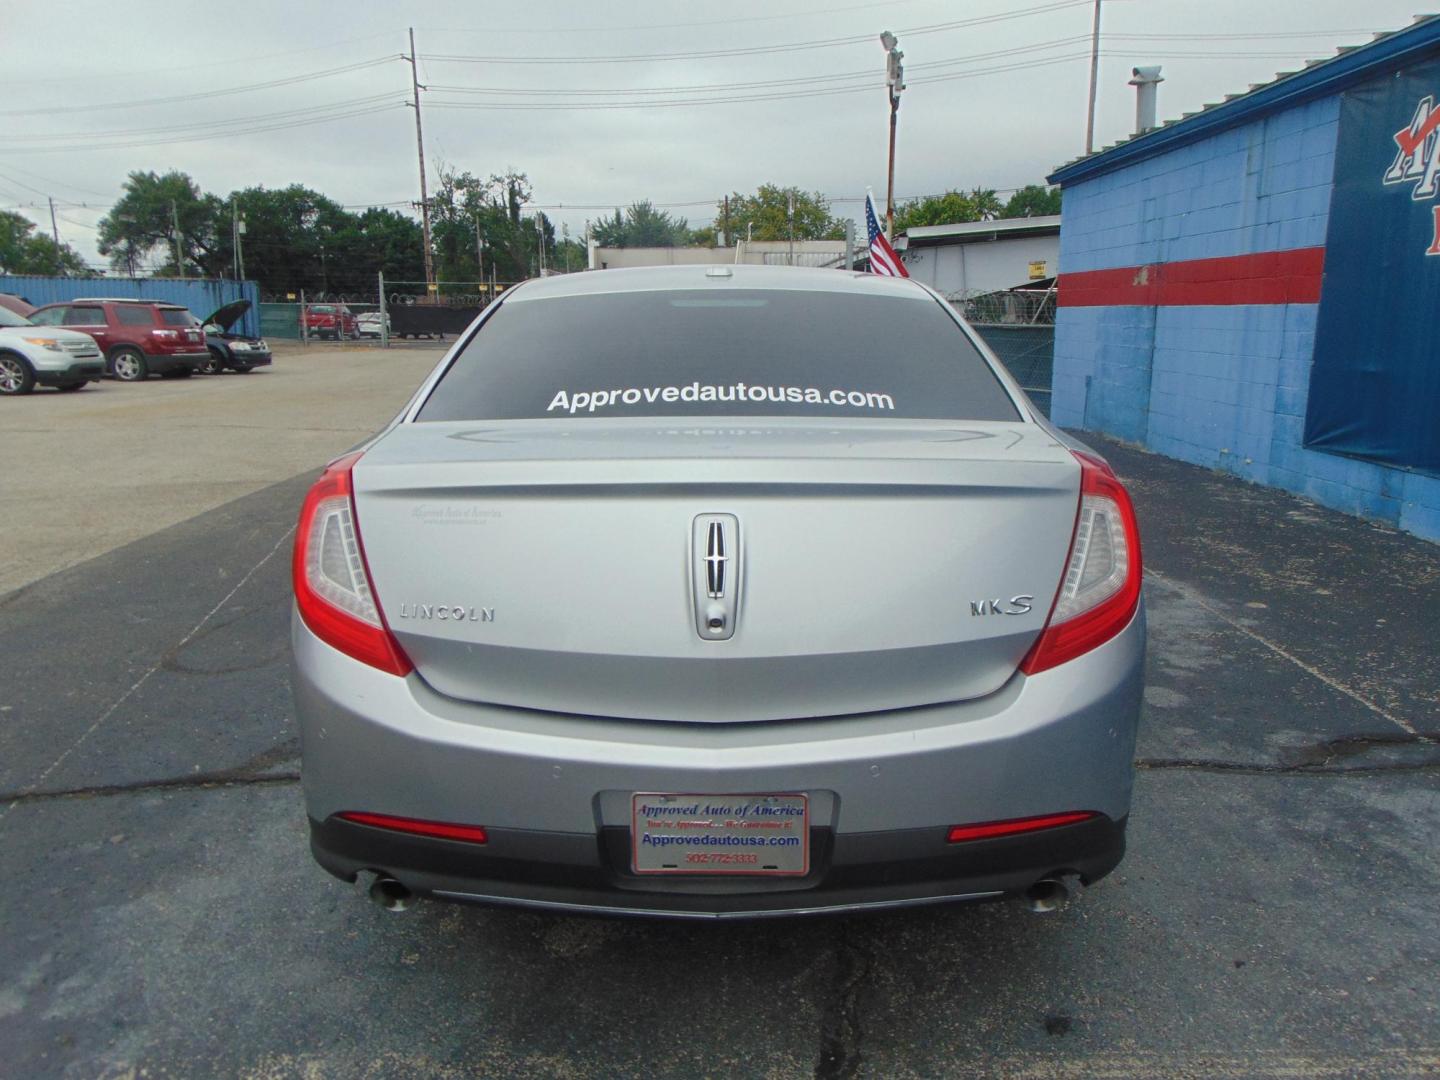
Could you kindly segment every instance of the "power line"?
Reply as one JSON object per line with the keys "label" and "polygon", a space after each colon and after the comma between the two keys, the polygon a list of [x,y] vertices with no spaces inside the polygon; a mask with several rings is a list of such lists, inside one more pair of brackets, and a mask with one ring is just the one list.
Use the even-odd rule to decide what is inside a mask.
{"label": "power line", "polygon": [[153,135],[209,129],[219,129],[315,114],[372,104],[395,97],[398,91],[382,93],[315,106],[310,106],[230,119],[199,121],[154,127],[90,131],[76,131],[48,134],[30,134],[16,137],[29,140],[58,141],[80,137],[93,140]]}
{"label": "power line", "polygon": [[6,148],[28,153],[59,152],[94,152],[108,150],[119,150],[166,145],[272,132],[372,115],[404,107],[403,101],[388,105],[380,105],[344,113],[338,113],[317,118],[304,118],[282,123],[270,124],[251,128],[174,137],[145,139],[128,142],[116,142],[103,145],[87,144]]}
{"label": "power line", "polygon": [[309,73],[273,79],[263,82],[206,91],[193,92],[174,96],[95,104],[0,110],[0,116],[17,116],[71,113],[146,107],[220,97],[288,86],[368,69],[390,62],[398,58],[396,54]]}
{"label": "power line", "polygon": [[[252,67],[266,60],[301,54],[314,56],[317,51],[324,51],[390,36],[399,32],[388,30],[352,38],[328,41],[321,45],[304,47],[266,54],[252,55],[247,54],[230,60],[208,60],[204,63],[176,66],[166,64],[163,70],[166,74],[198,70],[210,71],[218,67],[228,67],[242,64]],[[27,87],[37,84],[64,83],[73,85],[77,80],[76,74],[35,78],[26,77],[20,85]]]}
{"label": "power line", "polygon": [[1,173],[0,178],[27,190],[43,196],[48,196],[48,192]]}
{"label": "power line", "polygon": [[109,197],[109,193],[102,193],[63,181],[39,174],[27,169],[23,169],[13,163],[6,161],[6,168],[48,183],[84,193],[96,195],[102,197]]}
{"label": "power line", "polygon": [[[246,127],[236,127],[193,134],[182,134],[149,138],[141,138],[128,141],[98,144],[94,141],[69,145],[9,146],[5,148],[19,152],[91,152],[165,145],[272,132],[372,115],[405,107],[405,102],[396,100],[388,104],[376,104],[344,111],[313,115],[313,110],[296,110],[304,115],[286,121],[261,123]],[[256,118],[245,118],[240,120],[223,122],[227,124],[253,124]],[[376,95],[376,101],[392,98],[392,94]],[[72,133],[70,137],[81,137],[85,133]]]}
{"label": "power line", "polygon": [[1261,33],[1135,33],[1110,32],[1103,36],[1107,40],[1271,40],[1279,36],[1287,38],[1325,38],[1356,35],[1366,35],[1381,32],[1371,29],[1337,29],[1331,30],[1293,31]]}
{"label": "power line", "polygon": [[[811,85],[832,82],[864,80],[867,86],[874,87],[879,74],[871,68],[857,71],[756,81],[656,87],[600,89],[580,88],[549,90],[507,87],[479,87],[444,84],[433,84],[427,88],[436,92],[522,96],[648,96],[669,93],[727,92],[736,90]],[[912,71],[927,71],[1015,55],[1027,54],[1075,44],[1088,40],[1088,34],[999,50],[994,50],[912,65]]]}
{"label": "power line", "polygon": [[[585,111],[683,107],[765,102],[872,92],[875,86],[868,84],[743,95],[614,102],[486,102],[431,100],[429,107],[496,111]],[[1090,56],[1088,51],[1043,59],[910,79],[911,85],[949,81],[1054,65]]]}
{"label": "power line", "polygon": [[[748,86],[767,88],[766,92],[750,94],[718,93],[714,95],[622,101],[546,101],[542,102],[430,100],[430,107],[495,111],[592,111],[700,106],[767,102],[869,92],[880,84],[873,75],[853,75],[817,76],[791,80],[774,80],[745,84],[718,84],[665,91],[652,89],[599,91],[589,90],[546,92],[558,95],[617,97],[665,92],[710,90],[721,91]],[[938,83],[1063,64],[1090,56],[1088,51],[930,75],[922,74],[908,80],[913,85]],[[1101,55],[1114,58],[1190,59],[1240,58],[1301,59],[1307,54],[1296,52],[1226,50],[1222,52],[1176,50],[1146,51],[1104,50]],[[1085,35],[1033,45],[919,65],[926,70],[942,69],[986,59],[1037,52],[1085,41]],[[509,89],[433,87],[448,92],[509,94]],[[838,85],[864,76],[867,81],[853,85]],[[828,82],[836,85],[813,85]]]}
{"label": "power line", "polygon": [[[666,29],[693,28],[713,26],[734,26],[736,18],[676,23],[654,23],[628,26],[596,25],[580,27],[537,28],[493,27],[417,27],[418,31],[437,33],[526,34],[538,34],[551,35],[565,33],[634,32]],[[889,9],[918,1],[916,0],[885,0],[878,2],[765,16],[746,16],[744,22],[751,23],[834,15],[882,7]]]}
{"label": "power line", "polygon": [[[447,54],[426,54],[424,58],[433,62],[515,64],[591,64],[648,62],[703,59],[742,55],[747,56],[819,49],[870,42],[875,35],[865,34],[806,41],[702,51],[601,56],[474,56]],[[1024,18],[1082,6],[1088,6],[1091,0],[1059,0],[1017,12],[1003,13],[898,30],[897,33],[913,36]]]}

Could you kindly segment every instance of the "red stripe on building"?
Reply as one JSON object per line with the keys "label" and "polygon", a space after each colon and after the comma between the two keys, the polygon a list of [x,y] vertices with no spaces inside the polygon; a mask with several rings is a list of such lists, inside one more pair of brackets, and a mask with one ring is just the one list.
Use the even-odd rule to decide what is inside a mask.
{"label": "red stripe on building", "polygon": [[1319,303],[1325,254],[1323,246],[1228,257],[1152,264],[1116,269],[1060,274],[1057,286],[1059,306],[1180,306],[1260,304]]}

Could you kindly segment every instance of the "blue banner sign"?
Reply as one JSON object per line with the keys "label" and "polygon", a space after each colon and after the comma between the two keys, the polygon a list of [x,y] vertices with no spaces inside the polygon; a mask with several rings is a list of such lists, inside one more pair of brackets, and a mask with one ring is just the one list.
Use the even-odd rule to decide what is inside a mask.
{"label": "blue banner sign", "polygon": [[1386,464],[1440,474],[1440,336],[1433,325],[1440,308],[1440,58],[1377,79],[1343,93],[1324,273],[1304,437],[1308,447],[1366,458]]}

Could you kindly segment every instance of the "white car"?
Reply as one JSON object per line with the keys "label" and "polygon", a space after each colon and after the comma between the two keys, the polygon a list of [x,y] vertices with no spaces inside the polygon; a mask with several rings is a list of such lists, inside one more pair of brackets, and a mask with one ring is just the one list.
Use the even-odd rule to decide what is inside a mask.
{"label": "white car", "polygon": [[360,313],[356,318],[359,337],[365,337],[378,338],[382,336],[382,332],[386,334],[390,333],[390,320],[388,314],[379,311]]}
{"label": "white car", "polygon": [[94,338],[81,332],[40,325],[4,306],[0,306],[0,395],[18,395],[30,393],[36,385],[51,386],[63,391],[77,390],[90,381],[98,381],[104,374],[105,361]]}

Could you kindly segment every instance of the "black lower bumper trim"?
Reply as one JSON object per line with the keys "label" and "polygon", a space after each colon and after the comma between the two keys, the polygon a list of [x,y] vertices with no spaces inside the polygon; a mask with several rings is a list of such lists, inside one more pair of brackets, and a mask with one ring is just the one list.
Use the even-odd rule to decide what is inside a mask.
{"label": "black lower bumper trim", "polygon": [[606,828],[589,835],[490,829],[488,844],[479,845],[401,834],[332,817],[324,822],[310,820],[312,854],[324,869],[348,882],[367,869],[394,877],[416,894],[444,899],[629,914],[750,917],[934,902],[1017,897],[1042,878],[1073,874],[1089,885],[1112,871],[1124,855],[1126,820],[1101,817],[1033,834],[952,845],[946,843],[946,827],[854,834],[812,829],[812,872],[804,878],[646,877],[629,873],[627,828]]}
{"label": "black lower bumper trim", "polygon": [[70,385],[82,382],[97,381],[104,376],[104,362],[98,359],[92,363],[77,364],[65,370],[35,370],[35,380],[37,385],[49,387]]}

